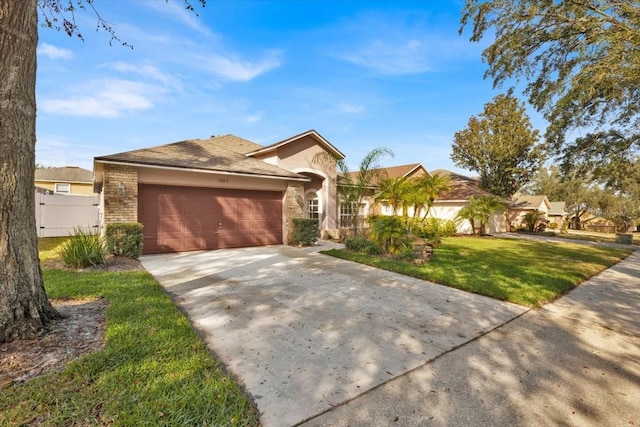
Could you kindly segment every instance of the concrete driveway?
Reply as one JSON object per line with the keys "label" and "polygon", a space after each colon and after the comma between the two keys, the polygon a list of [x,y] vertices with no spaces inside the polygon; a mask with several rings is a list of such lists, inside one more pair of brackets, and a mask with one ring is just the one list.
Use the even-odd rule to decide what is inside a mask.
{"label": "concrete driveway", "polygon": [[141,258],[143,265],[165,288],[186,312],[209,346],[254,399],[261,414],[261,422],[265,427],[293,425],[315,417],[345,403],[428,363],[525,313],[527,308],[353,263],[316,253],[332,244],[324,243],[318,247],[302,249],[280,246],[147,256]]}

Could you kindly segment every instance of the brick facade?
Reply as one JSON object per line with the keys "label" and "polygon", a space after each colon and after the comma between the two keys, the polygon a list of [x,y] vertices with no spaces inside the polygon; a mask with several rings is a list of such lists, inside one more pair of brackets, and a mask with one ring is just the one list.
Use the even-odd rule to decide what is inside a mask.
{"label": "brick facade", "polygon": [[138,222],[138,172],[137,168],[129,166],[106,164],[104,168],[104,182],[103,186],[105,213],[104,214],[104,225],[122,222]]}
{"label": "brick facade", "polygon": [[304,183],[298,182],[290,182],[286,191],[284,203],[285,227],[286,232],[285,239],[286,244],[291,244],[291,236],[293,236],[293,218],[304,218]]}

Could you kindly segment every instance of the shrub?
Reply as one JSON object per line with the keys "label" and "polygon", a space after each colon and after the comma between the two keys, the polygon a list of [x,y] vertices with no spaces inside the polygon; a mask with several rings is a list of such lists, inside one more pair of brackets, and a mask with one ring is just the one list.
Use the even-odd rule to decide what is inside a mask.
{"label": "shrub", "polygon": [[377,216],[368,218],[371,225],[371,239],[383,249],[384,253],[394,254],[411,249],[411,241],[408,237],[406,227],[402,219],[396,216]]}
{"label": "shrub", "polygon": [[427,218],[423,223],[417,234],[421,237],[436,245],[440,244],[443,237],[449,237],[455,235],[457,232],[457,228],[455,222],[451,220],[444,220],[437,218]]}
{"label": "shrub", "polygon": [[292,243],[295,245],[310,246],[316,243],[318,239],[319,229],[318,220],[310,218],[293,218],[292,222],[294,228],[292,238]]}
{"label": "shrub", "polygon": [[550,222],[548,225],[548,226],[551,230],[555,230],[558,229],[558,224],[555,222]]}
{"label": "shrub", "polygon": [[350,251],[367,255],[382,255],[383,251],[381,247],[375,243],[363,237],[359,236],[345,238],[344,242],[346,249]]}
{"label": "shrub", "polygon": [[117,256],[123,256],[137,259],[142,254],[143,246],[143,224],[131,222],[133,223],[115,223],[106,225],[106,247],[108,252]]}
{"label": "shrub", "polygon": [[59,248],[59,253],[66,265],[75,268],[84,268],[90,266],[100,265],[105,263],[105,249],[103,241],[99,235],[91,233],[80,228],[74,228],[74,234]]}

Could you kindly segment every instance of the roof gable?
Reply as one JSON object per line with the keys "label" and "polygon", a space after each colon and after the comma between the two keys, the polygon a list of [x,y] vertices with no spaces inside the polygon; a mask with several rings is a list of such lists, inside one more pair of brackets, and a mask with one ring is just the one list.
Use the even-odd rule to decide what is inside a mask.
{"label": "roof gable", "polygon": [[245,153],[248,156],[253,156],[260,155],[274,151],[285,145],[291,144],[308,136],[309,136],[316,140],[321,147],[339,159],[344,159],[345,155],[314,130],[312,129],[307,131],[270,145],[253,150]]}

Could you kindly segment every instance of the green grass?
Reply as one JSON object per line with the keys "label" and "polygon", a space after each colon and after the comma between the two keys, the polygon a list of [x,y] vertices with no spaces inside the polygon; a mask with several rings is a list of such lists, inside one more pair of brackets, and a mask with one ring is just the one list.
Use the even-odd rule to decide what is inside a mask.
{"label": "green grass", "polygon": [[[105,297],[109,303],[106,313],[106,344],[104,348],[74,361],[61,373],[46,375],[21,385],[16,385],[0,390],[0,425],[41,425],[54,426],[87,425],[141,426],[148,425],[213,426],[258,426],[258,414],[244,393],[224,372],[208,352],[202,339],[193,331],[188,320],[175,306],[157,282],[145,271],[123,272],[82,272],[48,269],[43,272],[49,298],[76,298]],[[40,249],[49,250],[62,242],[48,241]]]}
{"label": "green grass", "polygon": [[47,238],[42,238],[38,239],[38,243],[39,255],[41,262],[45,264],[49,262],[60,258],[59,251],[62,247],[65,242],[70,238],[68,237],[51,237]]}
{"label": "green grass", "polygon": [[631,249],[619,249],[587,246],[583,244],[538,242],[512,239],[462,237],[444,238],[442,245],[436,248],[433,260],[421,266],[385,258],[362,255],[342,250],[331,250],[323,253],[434,282],[452,287],[531,307],[540,306],[567,292],[584,281],[616,263],[631,253]]}

